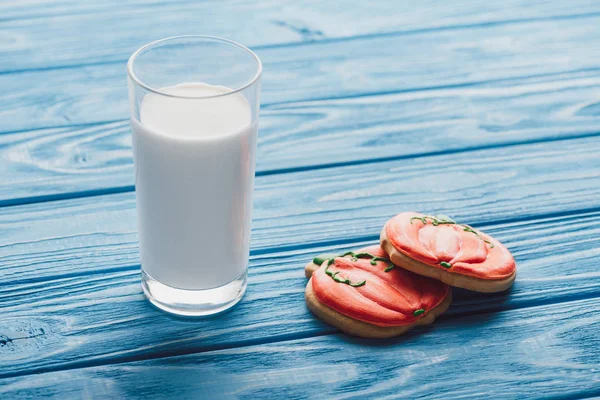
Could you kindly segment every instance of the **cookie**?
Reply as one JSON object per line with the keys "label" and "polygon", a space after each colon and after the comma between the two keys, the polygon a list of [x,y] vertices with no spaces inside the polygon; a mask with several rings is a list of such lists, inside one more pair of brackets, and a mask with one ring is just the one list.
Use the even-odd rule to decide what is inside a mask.
{"label": "cookie", "polygon": [[436,279],[453,286],[480,292],[497,292],[506,290],[512,285],[516,277],[516,266],[515,261],[509,250],[501,243],[490,236],[467,225],[460,224],[445,215],[432,216],[411,212],[405,212],[395,216],[386,223],[381,233],[381,246],[390,256],[391,261],[403,268],[418,274]]}
{"label": "cookie", "polygon": [[306,288],[305,297],[308,308],[320,319],[348,334],[365,338],[387,338],[397,336],[418,325],[430,324],[449,307],[451,300],[451,291],[448,284],[412,273],[391,263],[387,255],[378,244],[336,257],[328,255],[317,257],[305,267],[306,276],[310,278]]}

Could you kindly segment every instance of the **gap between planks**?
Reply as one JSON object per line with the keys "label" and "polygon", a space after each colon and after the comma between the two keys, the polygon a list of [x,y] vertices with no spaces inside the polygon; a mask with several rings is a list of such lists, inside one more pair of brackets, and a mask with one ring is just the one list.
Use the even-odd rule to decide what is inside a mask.
{"label": "gap between planks", "polygon": [[[303,105],[303,103],[335,101],[338,100],[349,100],[374,97],[400,95],[410,93],[430,92],[468,88],[500,83],[528,80],[534,80],[540,78],[557,78],[566,75],[573,75],[600,72],[600,67],[587,67],[547,73],[521,75],[517,77],[508,77],[467,82],[444,85],[440,85],[413,87],[404,89],[384,90],[380,90],[348,94],[337,96],[324,96],[291,100],[286,100],[269,103],[261,103],[261,110],[267,110],[273,107],[277,107],[296,104]],[[84,128],[116,123],[126,123],[130,119],[124,118],[122,119],[113,119],[89,122],[56,125],[0,131],[0,135],[7,135],[46,130],[51,129]],[[68,69],[69,67],[53,69]],[[111,63],[101,63],[104,64],[113,64]]]}
{"label": "gap between planks", "polygon": [[[341,239],[335,239],[311,242],[304,242],[301,244],[266,247],[258,249],[250,249],[250,257],[265,256],[278,253],[300,251],[307,250],[311,248],[334,247],[348,247],[354,244],[363,243],[375,242],[379,240],[379,234],[358,236]],[[587,208],[546,213],[531,215],[527,217],[518,217],[499,219],[486,222],[481,229],[484,230],[500,225],[525,222],[531,222],[559,218],[583,216],[588,217],[596,213],[600,213],[600,207]],[[10,285],[32,284],[59,279],[81,277],[94,275],[100,273],[113,273],[133,271],[139,270],[141,264],[132,264],[124,266],[111,268],[105,268],[101,271],[87,270],[79,272],[67,273],[62,273],[58,275],[49,275],[39,278],[31,278],[10,281]],[[7,283],[0,283],[0,288],[9,284]]]}
{"label": "gap between planks", "polygon": [[[257,177],[309,171],[379,163],[386,162],[466,153],[484,150],[488,150],[507,147],[516,147],[544,143],[549,143],[581,139],[591,138],[600,136],[600,132],[591,132],[567,137],[551,137],[509,141],[502,143],[494,143],[486,145],[470,146],[462,148],[433,151],[414,154],[407,154],[395,156],[378,157],[339,162],[268,170],[256,171],[255,176]],[[0,200],[0,208],[58,201],[78,199],[98,196],[127,193],[135,191],[135,185],[127,185],[114,187],[52,194]]]}
{"label": "gap between planks", "polygon": [[[282,334],[266,337],[212,345],[206,346],[200,350],[188,349],[159,352],[148,355],[138,355],[122,357],[100,357],[92,361],[78,362],[69,362],[53,367],[34,368],[25,372],[7,373],[0,373],[0,381],[4,379],[64,371],[97,367],[102,366],[123,364],[133,362],[166,359],[174,357],[208,353],[212,352],[287,342],[343,334],[336,329],[328,326],[325,331],[309,331],[298,333]],[[484,311],[456,313],[446,313],[436,319],[436,324],[441,322],[445,324],[449,321],[459,320],[473,316],[523,309],[527,308],[535,310],[535,308],[572,302],[600,298],[600,292],[593,295],[583,296],[572,295],[564,297],[558,296],[549,301],[532,303],[524,302],[524,306],[502,307],[491,308]],[[428,327],[415,327],[411,332],[418,332]]]}

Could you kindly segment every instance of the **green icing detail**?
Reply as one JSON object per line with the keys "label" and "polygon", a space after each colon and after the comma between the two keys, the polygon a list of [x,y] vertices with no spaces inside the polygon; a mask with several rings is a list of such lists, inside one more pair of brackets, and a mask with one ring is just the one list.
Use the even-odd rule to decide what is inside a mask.
{"label": "green icing detail", "polygon": [[332,278],[335,282],[347,284],[350,286],[354,287],[358,287],[362,286],[366,284],[366,280],[357,283],[353,283],[348,279],[339,277],[340,271],[334,272],[329,271],[330,263],[325,269],[325,273]]}
{"label": "green icing detail", "polygon": [[451,225],[456,225],[456,222],[448,217],[444,216],[441,216],[441,218],[437,216],[426,216],[422,217],[412,217],[410,221],[411,225],[415,219],[420,221],[424,224],[428,224],[430,221],[433,226],[444,225],[444,224]]}
{"label": "green icing detail", "polygon": [[317,265],[320,266],[326,261],[331,258],[333,258],[337,256],[333,254],[321,254],[314,258],[312,262]]}
{"label": "green icing detail", "polygon": [[453,266],[450,263],[443,261],[439,263],[441,264],[440,265],[443,267],[447,268],[451,268]]}
{"label": "green icing detail", "polygon": [[482,240],[490,246],[490,248],[494,248],[494,244],[488,240],[481,237],[479,233],[468,225],[461,224],[457,224],[453,219],[445,215],[442,214],[434,216],[412,217],[410,220],[411,225],[414,220],[418,220],[427,225],[430,221],[433,226],[446,225],[455,225],[463,227],[464,231],[472,233]]}
{"label": "green icing detail", "polygon": [[373,257],[370,262],[371,265],[376,265],[377,261],[381,261],[385,262],[390,263],[390,260],[382,257]]}
{"label": "green icing detail", "polygon": [[415,316],[415,317],[425,313],[425,310],[423,309],[418,309],[413,312],[413,316]]}
{"label": "green icing detail", "polygon": [[442,222],[449,223],[453,224],[452,223],[456,224],[456,223],[451,217],[441,214],[437,214],[439,215],[434,216],[434,218]]}
{"label": "green icing detail", "polygon": [[479,234],[479,233],[469,226],[467,225],[461,225],[464,227],[464,231],[472,233],[476,235],[477,237],[481,239],[491,247],[489,248],[494,248],[494,244],[492,243],[488,240],[482,238]]}
{"label": "green icing detail", "polygon": [[[359,287],[366,284],[366,280],[356,283],[352,283],[349,279],[341,278],[338,276],[340,272],[333,272],[329,271],[329,267],[334,264],[336,256],[328,254],[323,254],[313,258],[313,263],[320,265],[326,262],[327,264],[325,271],[325,273],[337,282],[347,284],[353,287]],[[396,266],[388,259],[382,257],[378,257],[366,252],[356,253],[350,251],[343,254],[339,257],[351,256],[351,260],[355,261],[360,258],[365,259],[370,259],[371,265],[376,265],[377,261],[382,261],[388,263],[388,267],[383,271],[388,272]]]}

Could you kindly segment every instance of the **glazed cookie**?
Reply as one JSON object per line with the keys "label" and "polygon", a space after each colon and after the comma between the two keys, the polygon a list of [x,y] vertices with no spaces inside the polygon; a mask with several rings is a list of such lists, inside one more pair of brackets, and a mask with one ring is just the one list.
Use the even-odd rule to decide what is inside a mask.
{"label": "glazed cookie", "polygon": [[447,216],[429,216],[412,212],[407,212],[396,215],[386,223],[381,233],[381,245],[395,264],[418,274],[437,279],[450,285],[480,292],[498,292],[508,289],[514,282],[516,275],[516,265],[513,256],[503,244],[491,237],[466,225],[457,223]]}
{"label": "glazed cookie", "polygon": [[308,308],[321,320],[351,335],[367,338],[387,338],[399,335],[418,325],[430,324],[449,307],[451,300],[451,291],[448,285],[438,281],[412,273],[391,263],[387,255],[378,244],[360,250],[356,253],[350,252],[337,257],[328,255],[316,257],[305,269],[306,276],[310,278],[306,288],[305,297]]}

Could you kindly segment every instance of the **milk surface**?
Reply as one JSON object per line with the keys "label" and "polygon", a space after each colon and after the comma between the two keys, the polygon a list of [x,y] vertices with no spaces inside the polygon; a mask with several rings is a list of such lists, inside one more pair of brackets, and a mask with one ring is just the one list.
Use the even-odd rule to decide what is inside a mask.
{"label": "milk surface", "polygon": [[[222,97],[199,99],[168,97],[151,93],[143,98],[140,107],[140,122],[132,119],[140,248],[142,268],[148,275],[162,283],[180,289],[210,289],[225,285],[241,275],[247,267],[248,260],[257,131],[257,123],[252,123],[251,108],[242,94],[233,94]],[[231,92],[229,88],[199,83],[186,83],[160,89],[164,93],[185,97],[216,96]]]}

